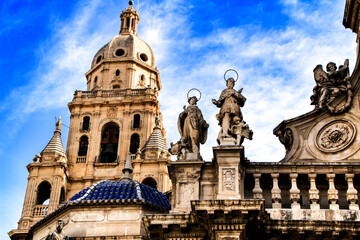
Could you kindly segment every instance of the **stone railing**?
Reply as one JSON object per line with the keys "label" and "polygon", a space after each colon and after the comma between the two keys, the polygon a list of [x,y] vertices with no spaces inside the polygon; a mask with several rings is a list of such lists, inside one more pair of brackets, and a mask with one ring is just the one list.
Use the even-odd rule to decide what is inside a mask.
{"label": "stone railing", "polygon": [[35,205],[33,209],[32,216],[37,217],[41,216],[45,216],[47,215],[49,210],[49,206],[47,205]]}
{"label": "stone railing", "polygon": [[78,156],[76,159],[76,163],[86,163],[86,156]]}
{"label": "stone railing", "polygon": [[108,90],[104,90],[84,91],[75,91],[74,98],[74,99],[79,98],[87,98],[106,97],[118,97],[133,96],[137,96],[152,95],[156,95],[156,91],[155,90],[150,88],[145,88],[147,89],[124,89]]}
{"label": "stone railing", "polygon": [[360,165],[337,163],[337,165],[332,165],[325,163],[310,164],[266,163],[250,163],[246,170],[244,186],[244,192],[245,198],[265,199],[265,207],[275,209],[291,209],[295,210],[302,209],[310,209],[314,210],[325,209],[337,210],[341,209],[354,210],[359,210],[358,202],[360,187]]}

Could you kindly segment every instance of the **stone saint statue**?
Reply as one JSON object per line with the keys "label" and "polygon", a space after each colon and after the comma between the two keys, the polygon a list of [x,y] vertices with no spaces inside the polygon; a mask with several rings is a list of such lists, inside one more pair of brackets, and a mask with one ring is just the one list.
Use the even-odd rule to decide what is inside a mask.
{"label": "stone saint statue", "polygon": [[241,145],[245,137],[251,140],[253,133],[249,128],[249,126],[243,121],[243,117],[240,108],[244,106],[246,99],[241,93],[243,89],[241,89],[238,91],[234,90],[235,80],[232,78],[228,78],[226,82],[227,88],[223,90],[218,100],[212,99],[212,103],[220,108],[220,112],[216,116],[218,120],[221,127],[217,140],[220,145]]}
{"label": "stone saint statue", "polygon": [[201,111],[196,105],[198,99],[194,96],[188,98],[189,106],[184,108],[183,112],[179,114],[178,121],[178,128],[181,138],[176,144],[171,143],[170,153],[177,155],[179,160],[190,160],[201,159],[200,152],[199,154],[200,143],[203,144],[207,141],[207,132],[209,126],[204,119]]}
{"label": "stone saint statue", "polygon": [[68,236],[63,233],[62,232],[63,228],[65,224],[65,223],[62,219],[58,219],[57,223],[56,224],[56,231],[53,232],[49,234],[46,238],[46,240],[67,240],[69,239]]}
{"label": "stone saint statue", "polygon": [[[316,85],[313,89],[313,94],[311,97],[311,104],[320,110],[328,109],[332,113],[341,113],[348,109],[351,105],[352,97],[352,91],[349,74],[349,62],[347,58],[342,67],[341,65],[337,71],[336,63],[330,62],[326,65],[326,73],[323,69],[322,65],[317,65],[313,71]],[[340,103],[336,104],[331,104],[333,101],[342,95],[345,96],[345,100]]]}

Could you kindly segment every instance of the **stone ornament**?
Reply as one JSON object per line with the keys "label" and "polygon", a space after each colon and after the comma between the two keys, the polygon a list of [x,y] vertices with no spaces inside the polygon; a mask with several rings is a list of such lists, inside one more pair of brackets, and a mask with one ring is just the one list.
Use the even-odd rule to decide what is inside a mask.
{"label": "stone ornament", "polygon": [[195,96],[188,97],[189,107],[184,106],[183,112],[179,114],[178,121],[178,128],[181,138],[176,144],[170,143],[171,147],[169,150],[170,154],[177,155],[178,160],[198,160],[202,159],[200,155],[200,143],[203,144],[206,142],[209,125],[204,119],[201,110],[195,104],[201,99],[201,94],[199,99]]}
{"label": "stone ornament", "polygon": [[221,127],[217,140],[219,145],[241,145],[245,138],[252,140],[253,132],[249,128],[249,127],[243,119],[242,113],[240,107],[244,106],[246,99],[241,93],[243,89],[241,89],[238,91],[234,90],[234,86],[237,79],[231,78],[226,79],[226,74],[229,70],[223,75],[226,83],[227,88],[223,90],[218,100],[212,99],[213,104],[220,108],[220,112],[216,116],[218,120]]}
{"label": "stone ornament", "polygon": [[[332,113],[342,113],[350,108],[353,94],[352,93],[352,89],[350,81],[349,66],[349,61],[350,60],[346,59],[343,66],[342,64],[337,71],[336,63],[330,62],[326,65],[326,73],[323,69],[322,65],[317,65],[313,71],[316,85],[313,89],[313,95],[309,98],[311,98],[311,105],[315,105],[315,108],[322,110],[328,109]],[[345,103],[337,104],[336,106],[332,106],[332,102],[342,96],[346,97]]]}
{"label": "stone ornament", "polygon": [[108,108],[107,117],[110,118],[115,118],[117,115],[117,107],[115,106],[111,106]]}
{"label": "stone ornament", "polygon": [[280,127],[275,129],[274,130],[274,134],[278,137],[280,141],[284,146],[286,150],[286,152],[289,152],[291,149],[293,142],[294,137],[293,134],[292,130],[289,128],[285,128],[285,130],[281,124]]}
{"label": "stone ornament", "polygon": [[223,190],[226,191],[235,191],[235,169],[223,169]]}
{"label": "stone ornament", "polygon": [[316,145],[321,151],[326,152],[336,152],[344,149],[351,144],[354,139],[356,132],[355,128],[352,123],[344,120],[336,120],[329,123],[322,128],[318,133],[316,141]]}
{"label": "stone ornament", "polygon": [[67,240],[69,239],[67,235],[65,235],[62,231],[65,224],[64,220],[60,219],[58,219],[56,225],[56,230],[51,233],[49,233],[45,240]]}
{"label": "stone ornament", "polygon": [[189,203],[193,195],[194,191],[194,184],[190,183],[184,183],[180,185],[180,205],[181,203],[185,204]]}

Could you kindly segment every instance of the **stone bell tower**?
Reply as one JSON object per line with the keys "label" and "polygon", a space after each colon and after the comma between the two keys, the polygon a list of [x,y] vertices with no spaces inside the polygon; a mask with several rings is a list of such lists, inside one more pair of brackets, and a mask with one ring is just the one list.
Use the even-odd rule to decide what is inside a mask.
{"label": "stone bell tower", "polygon": [[42,218],[57,209],[71,197],[81,190],[101,180],[120,180],[123,175],[122,169],[129,154],[134,170],[133,174],[134,180],[163,192],[170,190],[171,185],[167,168],[170,158],[167,147],[158,98],[158,92],[161,88],[160,76],[156,66],[153,52],[149,45],[137,36],[137,27],[139,20],[138,12],[132,8],[134,3],[130,0],[128,8],[120,14],[121,22],[120,33],[98,51],[93,58],[90,70],[85,74],[87,81],[87,91],[75,91],[73,99],[68,105],[71,114],[66,153],[61,142],[61,121],[59,121],[53,137],[43,151],[34,158],[34,163],[28,164],[29,178],[22,215],[17,229],[10,231],[9,236],[14,240],[25,239],[30,227]]}
{"label": "stone bell tower", "polygon": [[[126,158],[129,152],[132,154],[132,159],[140,159],[141,152],[153,131],[155,126],[155,119],[158,118],[160,123],[155,132],[160,132],[163,143],[165,133],[161,121],[162,117],[158,100],[158,92],[161,88],[160,76],[156,66],[153,52],[149,45],[137,36],[137,27],[139,20],[138,12],[133,9],[133,4],[131,0],[127,9],[120,14],[121,24],[120,33],[98,51],[93,58],[90,70],[86,73],[87,85],[87,91],[76,91],[72,102],[68,104],[71,115],[70,127],[67,148],[67,154],[70,166],[70,171],[73,181],[69,196],[101,179],[120,179]],[[141,167],[137,164],[136,170],[140,171],[143,165],[150,165],[151,173],[137,174],[137,181],[149,181],[149,184],[163,191],[169,190],[169,181],[167,177],[167,168],[162,166],[171,160],[165,147],[153,154],[150,161],[142,161]]]}
{"label": "stone bell tower", "polygon": [[61,139],[61,119],[60,117],[56,125],[56,129],[53,136],[47,145],[33,160],[27,167],[29,173],[28,177],[28,181],[21,218],[18,223],[18,229],[12,230],[9,234],[12,239],[25,239],[28,229],[35,223],[40,220],[49,213],[53,211],[66,201],[65,196],[68,180],[68,162]]}

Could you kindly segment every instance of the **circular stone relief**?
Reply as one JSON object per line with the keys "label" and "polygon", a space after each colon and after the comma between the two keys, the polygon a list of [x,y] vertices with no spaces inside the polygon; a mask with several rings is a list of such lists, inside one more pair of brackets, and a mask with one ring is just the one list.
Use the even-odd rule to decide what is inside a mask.
{"label": "circular stone relief", "polygon": [[344,120],[336,120],[331,122],[330,122],[323,127],[319,132],[316,138],[316,145],[321,151],[326,152],[336,152],[344,149],[353,141],[356,134],[356,130],[352,123]]}

